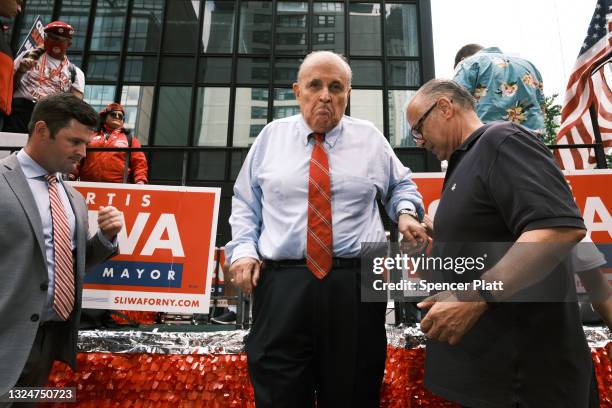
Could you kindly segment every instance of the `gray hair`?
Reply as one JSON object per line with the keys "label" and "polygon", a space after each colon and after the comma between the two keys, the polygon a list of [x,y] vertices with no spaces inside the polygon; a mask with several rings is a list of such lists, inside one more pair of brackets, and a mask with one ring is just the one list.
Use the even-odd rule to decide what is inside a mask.
{"label": "gray hair", "polygon": [[311,59],[324,56],[331,57],[339,61],[346,70],[348,74],[348,85],[351,86],[352,76],[352,71],[346,59],[343,55],[339,54],[329,51],[314,51],[306,55],[299,68],[297,76],[297,80],[299,81],[303,73],[303,69]]}
{"label": "gray hair", "polygon": [[458,104],[464,109],[469,110],[475,110],[476,100],[469,92],[455,81],[446,79],[432,79],[422,86],[418,91],[417,95],[427,99],[432,103],[441,97],[448,97]]}

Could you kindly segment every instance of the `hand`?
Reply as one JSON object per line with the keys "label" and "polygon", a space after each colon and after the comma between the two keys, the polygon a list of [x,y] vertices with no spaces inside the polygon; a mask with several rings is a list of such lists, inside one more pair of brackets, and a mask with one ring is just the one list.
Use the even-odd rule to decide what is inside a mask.
{"label": "hand", "polygon": [[431,340],[449,343],[451,345],[456,345],[461,339],[473,326],[488,307],[485,301],[457,301],[457,297],[453,294],[449,292],[442,292],[427,298],[416,305],[421,309],[430,308],[425,317],[421,322],[421,329],[427,337]]}
{"label": "hand", "polygon": [[258,281],[260,276],[261,262],[257,259],[249,257],[241,258],[231,264],[227,275],[231,283],[241,289],[247,295],[251,293],[253,287],[257,286]]}
{"label": "hand", "polygon": [[423,224],[419,223],[415,218],[408,214],[404,214],[399,216],[398,223],[398,231],[402,234],[403,238],[402,242],[410,248],[417,248],[426,245],[428,241],[428,238],[426,230]]}
{"label": "hand", "polygon": [[24,73],[31,69],[35,67],[36,63],[36,60],[29,58],[23,58],[20,63],[18,70],[22,73]]}
{"label": "hand", "polygon": [[429,237],[434,238],[434,228],[433,219],[428,216],[430,215],[426,214],[423,219],[422,225],[425,227],[426,232]]}
{"label": "hand", "polygon": [[118,232],[122,229],[123,225],[121,214],[115,207],[111,206],[104,207],[100,206],[98,214],[98,225],[101,231],[106,238],[111,241],[115,238]]}

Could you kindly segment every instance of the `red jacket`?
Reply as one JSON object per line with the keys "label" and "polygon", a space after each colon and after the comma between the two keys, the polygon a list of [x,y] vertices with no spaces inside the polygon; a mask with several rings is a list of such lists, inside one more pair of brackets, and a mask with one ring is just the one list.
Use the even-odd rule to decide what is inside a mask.
{"label": "red jacket", "polygon": [[[77,170],[77,176],[83,181],[123,183],[123,179],[125,162],[127,153],[115,151],[113,152],[98,152],[88,152],[84,160]],[[122,127],[110,133],[107,140],[105,134],[106,128],[100,131],[94,135],[87,147],[98,148],[104,147],[113,148],[128,148],[128,140]],[[133,183],[143,182],[148,183],[148,167],[146,158],[143,152],[132,152],[131,156],[128,182]],[[141,146],[137,138],[132,137],[132,147],[137,148]]]}

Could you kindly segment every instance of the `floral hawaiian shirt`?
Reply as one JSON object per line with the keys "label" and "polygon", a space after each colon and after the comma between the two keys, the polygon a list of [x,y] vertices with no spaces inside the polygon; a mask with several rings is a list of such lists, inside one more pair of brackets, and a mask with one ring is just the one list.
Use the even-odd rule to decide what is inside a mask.
{"label": "floral hawaiian shirt", "polygon": [[476,111],[480,119],[485,123],[500,120],[507,120],[521,125],[537,133],[544,133],[544,117],[543,110],[544,102],[543,85],[541,75],[533,64],[523,59],[506,55],[497,47],[483,49],[459,63],[456,70],[454,80],[470,91],[477,101]]}

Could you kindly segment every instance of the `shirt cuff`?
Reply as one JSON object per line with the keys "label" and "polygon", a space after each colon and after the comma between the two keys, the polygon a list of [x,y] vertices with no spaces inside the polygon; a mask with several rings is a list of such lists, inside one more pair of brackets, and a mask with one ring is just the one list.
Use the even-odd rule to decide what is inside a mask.
{"label": "shirt cuff", "polygon": [[250,244],[244,244],[240,246],[235,248],[231,255],[231,257],[227,260],[231,264],[240,259],[248,257],[253,258],[259,260],[259,255],[254,245]]}
{"label": "shirt cuff", "polygon": [[401,200],[396,206],[394,216],[396,224],[398,222],[398,218],[397,215],[400,210],[406,209],[418,212],[418,211],[415,206],[411,201],[405,200]]}
{"label": "shirt cuff", "polygon": [[114,237],[112,241],[108,240],[104,234],[98,228],[97,234],[99,239],[102,243],[104,245],[107,247],[111,247],[117,250],[118,246],[117,236]]}

